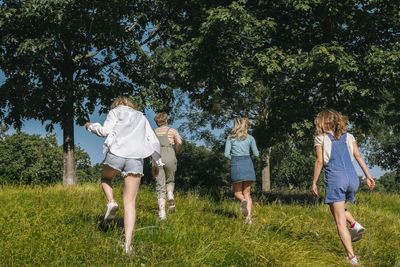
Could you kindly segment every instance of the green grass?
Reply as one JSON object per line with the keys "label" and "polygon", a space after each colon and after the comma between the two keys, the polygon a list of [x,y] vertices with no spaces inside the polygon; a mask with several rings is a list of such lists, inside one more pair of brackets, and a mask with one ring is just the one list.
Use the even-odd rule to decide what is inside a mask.
{"label": "green grass", "polygon": [[[264,196],[255,196],[254,225],[245,225],[239,211],[239,203],[234,200],[231,194],[221,195],[196,191],[177,193],[177,213],[169,215],[166,222],[157,221],[157,209],[154,191],[149,187],[142,187],[137,200],[138,216],[134,242],[135,254],[131,257],[125,256],[118,244],[122,240],[123,220],[123,209],[119,211],[116,220],[107,226],[102,223],[102,217],[105,210],[105,200],[99,185],[90,184],[66,189],[60,185],[40,188],[4,187],[0,188],[0,266],[11,266],[41,265],[50,266],[60,265],[65,266],[178,266],[345,266],[344,251],[337,235],[333,219],[326,205],[311,200],[306,194],[285,194],[277,192]],[[400,195],[370,193],[358,193],[358,204],[350,206],[352,213],[367,229],[364,239],[353,245],[364,266],[400,266]],[[115,196],[122,205],[122,188],[117,186]]]}

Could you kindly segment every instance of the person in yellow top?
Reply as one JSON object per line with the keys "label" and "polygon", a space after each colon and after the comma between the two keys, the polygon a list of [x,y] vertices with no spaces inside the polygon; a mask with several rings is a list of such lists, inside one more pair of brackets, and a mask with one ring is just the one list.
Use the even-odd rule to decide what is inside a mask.
{"label": "person in yellow top", "polygon": [[169,210],[171,212],[175,212],[174,188],[175,174],[177,167],[177,161],[176,156],[179,152],[182,146],[182,138],[176,130],[168,126],[168,119],[166,113],[157,113],[154,118],[155,121],[159,127],[155,129],[155,133],[159,140],[162,160],[165,165],[159,168],[158,176],[156,176],[156,166],[154,166],[153,177],[156,177],[156,191],[159,209],[159,219],[166,219],[166,213],[165,209],[166,203],[166,197],[168,198]]}

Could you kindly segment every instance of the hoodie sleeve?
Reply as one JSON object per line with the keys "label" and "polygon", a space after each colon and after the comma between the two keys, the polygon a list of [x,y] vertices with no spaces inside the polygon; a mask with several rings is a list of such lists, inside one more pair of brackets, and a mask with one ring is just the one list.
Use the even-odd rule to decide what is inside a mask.
{"label": "hoodie sleeve", "polygon": [[115,125],[118,119],[116,115],[114,110],[111,110],[108,114],[103,126],[102,127],[100,123],[94,123],[88,127],[88,131],[92,132],[101,137],[107,137],[110,133]]}

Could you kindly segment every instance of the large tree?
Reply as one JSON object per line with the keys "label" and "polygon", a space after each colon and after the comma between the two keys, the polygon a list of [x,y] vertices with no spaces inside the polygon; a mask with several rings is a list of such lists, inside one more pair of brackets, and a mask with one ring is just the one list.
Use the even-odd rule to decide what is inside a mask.
{"label": "large tree", "polygon": [[[193,1],[181,8],[181,15],[168,30],[170,49],[164,58],[165,66],[175,73],[176,83],[188,96],[190,100],[188,107],[191,129],[198,130],[200,126],[208,125],[214,128],[224,128],[231,125],[226,123],[236,116],[248,116],[254,122],[253,132],[262,151],[263,167],[263,190],[269,191],[269,154],[274,145],[285,143],[287,139],[312,138],[314,130],[313,121],[318,111],[325,108],[334,108],[350,116],[353,128],[365,133],[369,132],[369,125],[383,116],[381,110],[387,106],[387,92],[396,88],[380,84],[384,79],[370,61],[381,67],[385,65],[385,60],[372,60],[376,55],[383,52],[391,55],[395,49],[399,34],[398,20],[399,5],[390,0],[372,1],[347,0],[343,1],[277,1],[273,0],[255,1]],[[200,136],[208,137],[204,131]]]}
{"label": "large tree", "polygon": [[157,40],[158,30],[168,19],[169,11],[163,9],[162,1],[86,0],[82,1],[70,0],[50,0],[46,1],[30,0],[21,1],[15,0],[0,1],[0,68],[6,78],[0,89],[0,116],[6,124],[20,127],[24,119],[37,119],[47,124],[46,129],[51,130],[54,124],[60,124],[63,131],[64,174],[63,179],[65,185],[76,184],[74,165],[74,122],[83,125],[97,105],[102,105],[104,111],[115,97],[122,95],[130,95],[141,108],[150,107],[165,108],[173,98],[169,90],[158,90],[158,82],[162,83],[165,78],[162,73],[152,68],[152,61],[149,51],[152,42]]}

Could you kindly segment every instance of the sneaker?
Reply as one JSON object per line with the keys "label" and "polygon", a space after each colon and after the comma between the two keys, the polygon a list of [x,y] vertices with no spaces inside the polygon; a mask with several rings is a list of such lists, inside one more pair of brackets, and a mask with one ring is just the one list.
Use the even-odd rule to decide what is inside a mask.
{"label": "sneaker", "polygon": [[159,219],[162,220],[166,220],[167,219],[165,210],[161,210],[160,212],[159,210]]}
{"label": "sneaker", "polygon": [[350,228],[351,239],[353,243],[354,242],[355,242],[361,239],[362,239],[363,235],[366,229],[357,222],[355,222],[354,226]]}
{"label": "sneaker", "polygon": [[247,219],[246,217],[246,224],[251,225],[252,225],[252,219]]}
{"label": "sneaker", "polygon": [[356,256],[351,257],[353,258],[346,257],[347,262],[351,265],[357,265],[358,267],[359,263],[358,260]]}
{"label": "sneaker", "polygon": [[241,202],[241,211],[243,215],[243,216],[247,217],[248,215],[247,202],[244,198]]}
{"label": "sneaker", "polygon": [[115,216],[115,215],[118,210],[118,204],[114,201],[110,201],[112,202],[108,202],[107,206],[107,210],[105,215],[104,218],[105,221],[110,220],[112,220]]}
{"label": "sneaker", "polygon": [[168,208],[169,212],[174,213],[176,211],[175,202],[173,198],[168,200],[169,210]]}

